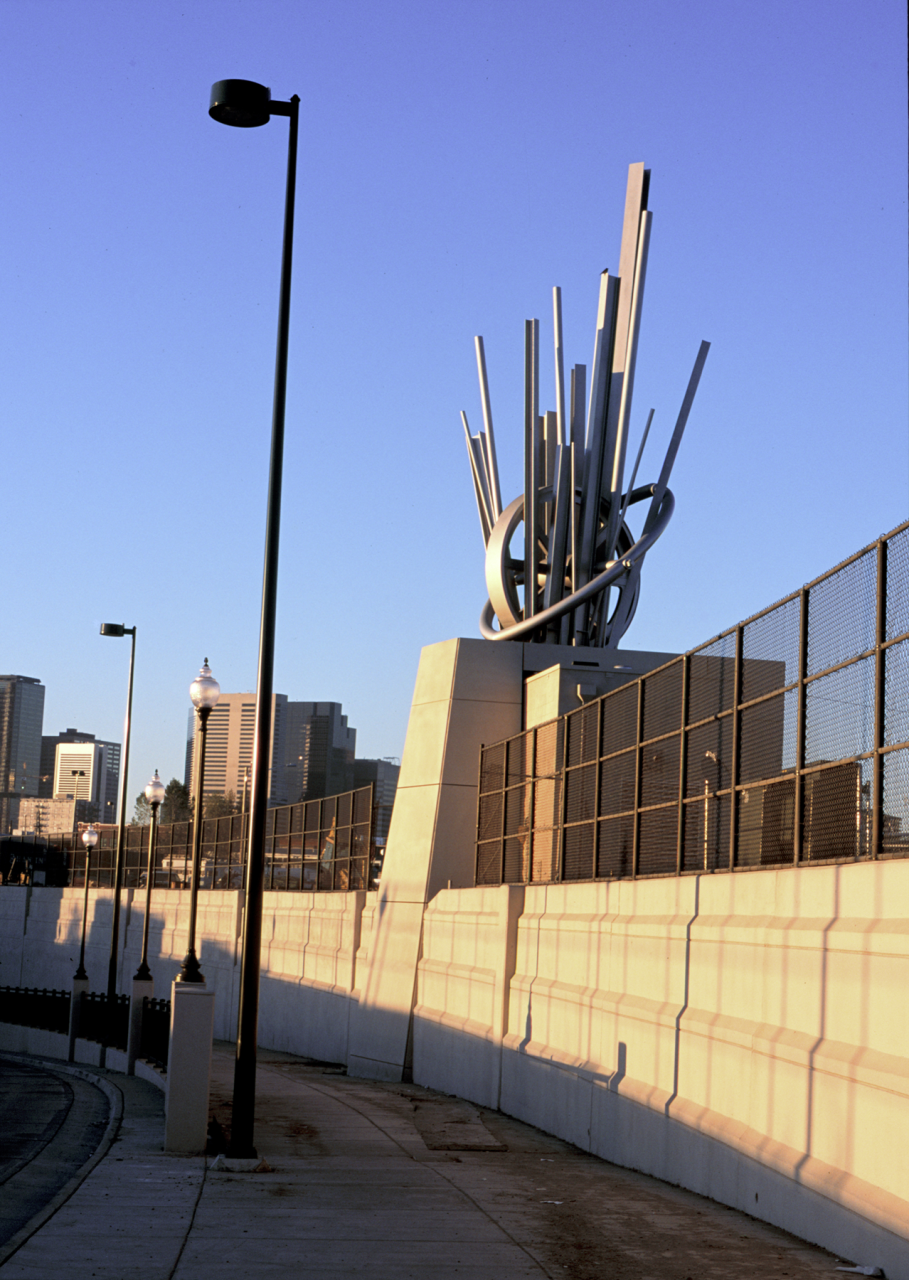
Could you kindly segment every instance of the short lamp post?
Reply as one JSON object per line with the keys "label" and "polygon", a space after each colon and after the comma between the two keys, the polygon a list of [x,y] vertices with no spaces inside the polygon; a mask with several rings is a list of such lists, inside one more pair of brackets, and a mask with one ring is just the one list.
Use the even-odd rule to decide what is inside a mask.
{"label": "short lamp post", "polygon": [[198,757],[195,766],[193,841],[190,898],[189,936],[187,952],[182,964],[178,981],[189,983],[205,983],[195,951],[195,940],[198,892],[201,870],[201,846],[203,819],[204,769],[207,721],[220,696],[220,686],[213,677],[206,658],[198,676],[190,687],[190,697],[196,709],[199,727],[198,742]]}
{"label": "short lamp post", "polygon": [[81,939],[79,966],[74,976],[75,980],[88,981],[88,976],[84,965],[88,903],[89,877],[92,850],[97,846],[99,839],[99,834],[92,823],[82,834],[82,840],[85,850],[84,897]]}
{"label": "short lamp post", "polygon": [[116,998],[120,905],[120,890],[122,882],[125,828],[125,818],[130,738],[130,732],[136,640],[136,627],[129,628],[121,624],[106,623],[101,625],[100,634],[109,637],[131,636],[131,651],[128,682],[127,703],[120,777],[117,842],[113,883],[113,906],[107,991],[108,1007],[112,1009]]}
{"label": "short lamp post", "polygon": [[152,976],[147,961],[151,899],[154,876],[154,865],[156,846],[157,818],[158,810],[165,797],[165,788],[156,769],[153,779],[145,787],[145,795],[151,807],[151,813],[146,880],[146,895],[142,945],[142,952],[140,965],[135,975],[135,981],[152,981]]}

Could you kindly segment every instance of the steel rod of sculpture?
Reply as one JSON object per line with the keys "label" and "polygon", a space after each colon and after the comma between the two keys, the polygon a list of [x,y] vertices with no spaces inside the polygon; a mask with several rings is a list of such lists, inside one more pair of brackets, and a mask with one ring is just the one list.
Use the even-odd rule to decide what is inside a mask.
{"label": "steel rod of sculpture", "polygon": [[[503,507],[483,338],[475,338],[484,430],[471,437],[466,412],[461,414],[486,555],[487,602],[480,616],[480,633],[486,638],[615,648],[633,619],[640,592],[640,575],[644,557],[667,527],[676,503],[667,485],[711,344],[702,341],[657,483],[634,487],[653,416],[651,408],[626,490],[623,483],[630,434],[631,408],[652,218],[647,206],[650,172],[640,163],[629,167],[618,275],[601,274],[594,350],[588,394],[586,365],[571,368],[569,416],[566,422],[561,290],[552,290],[556,410],[541,414],[539,403],[539,321],[525,321],[524,398],[524,493]],[[636,540],[626,522],[628,507],[651,498],[641,535]],[[510,546],[519,524],[524,522],[524,555],[512,556]]]}

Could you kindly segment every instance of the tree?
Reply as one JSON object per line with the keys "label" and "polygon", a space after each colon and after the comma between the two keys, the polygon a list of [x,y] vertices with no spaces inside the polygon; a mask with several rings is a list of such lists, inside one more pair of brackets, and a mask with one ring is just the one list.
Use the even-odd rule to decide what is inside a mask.
{"label": "tree", "polygon": [[161,807],[160,816],[160,821],[164,824],[187,821],[192,817],[192,808],[188,788],[176,778],[172,778],[165,788],[165,797]]}
{"label": "tree", "polygon": [[133,819],[133,824],[144,825],[149,825],[151,818],[151,806],[143,790],[136,798]]}
{"label": "tree", "polygon": [[233,791],[229,791],[225,794],[209,794],[204,801],[203,812],[206,819],[233,815],[237,810],[236,800]]}

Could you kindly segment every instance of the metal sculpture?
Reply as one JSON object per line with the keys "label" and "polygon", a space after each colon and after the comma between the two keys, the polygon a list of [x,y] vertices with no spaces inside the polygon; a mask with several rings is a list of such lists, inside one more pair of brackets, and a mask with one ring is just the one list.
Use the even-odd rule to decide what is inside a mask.
{"label": "metal sculpture", "polygon": [[[657,483],[633,487],[653,416],[649,414],[627,489],[623,492],[631,406],[652,215],[647,206],[650,171],[636,163],[629,168],[618,276],[601,273],[596,332],[588,400],[585,365],[575,365],[571,372],[567,422],[566,413],[560,288],[553,289],[556,410],[539,414],[539,321],[525,321],[524,400],[524,492],[503,509],[497,461],[483,339],[475,338],[484,429],[472,437],[465,412],[461,414],[486,552],[486,581],[489,597],[479,620],[484,638],[615,648],[633,619],[640,593],[640,573],[644,557],[667,526],[676,504],[668,482],[710,346],[702,342]],[[625,519],[629,506],[650,500],[641,535],[635,540]],[[512,556],[511,542],[520,523],[524,524],[524,558]]]}

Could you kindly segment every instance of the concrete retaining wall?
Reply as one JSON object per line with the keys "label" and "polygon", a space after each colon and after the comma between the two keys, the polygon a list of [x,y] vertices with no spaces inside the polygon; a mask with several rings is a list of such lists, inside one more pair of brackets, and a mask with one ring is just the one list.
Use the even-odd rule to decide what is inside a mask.
{"label": "concrete retaining wall", "polygon": [[[346,1062],[348,1026],[358,962],[365,923],[367,942],[374,909],[366,910],[366,892],[343,894],[267,893],[264,913],[259,1037],[262,1044],[331,1061]],[[0,985],[70,990],[78,962],[84,890],[4,886],[0,888]],[[197,927],[198,953],[207,987],[215,992],[215,1036],[223,1040],[236,1038],[242,928],[242,896],[233,891],[206,891],[199,895]],[[149,960],[157,995],[168,999],[187,947],[189,894],[173,889],[154,892],[149,933]],[[106,990],[109,959],[112,895],[110,890],[90,890],[85,964],[93,992]],[[118,990],[127,991],[140,961],[145,891],[123,890],[121,906],[121,948],[118,958]]]}
{"label": "concrete retaining wall", "polygon": [[[896,862],[629,882],[450,891],[438,894],[427,909],[414,1034],[414,1079],[501,1109],[617,1163],[659,1176],[776,1223],[860,1262],[881,1265],[889,1276],[909,1275],[909,1019],[904,995],[909,977],[909,863]],[[511,954],[515,893],[524,894]],[[512,971],[507,993],[500,983]]]}
{"label": "concrete retaining wall", "polygon": [[[412,1032],[412,1070],[415,1081],[504,1110],[610,1160],[676,1182],[790,1229],[860,1262],[882,1265],[890,1277],[909,1275],[909,1014],[909,862],[895,862],[592,884],[454,889],[439,891],[425,907]],[[266,894],[260,1022],[261,1044],[325,1060],[347,1062],[351,1020],[370,972],[379,894]],[[2,980],[67,990],[77,963],[82,891],[2,887]],[[234,1038],[242,915],[235,892],[200,895],[201,964],[215,999],[215,1035]],[[159,994],[167,994],[185,949],[188,896],[175,891],[153,896],[150,959]],[[110,893],[92,891],[87,965],[94,990],[106,983]],[[123,989],[137,964],[143,895],[124,891]],[[34,1051],[50,1034],[7,1028],[3,1048]]]}

